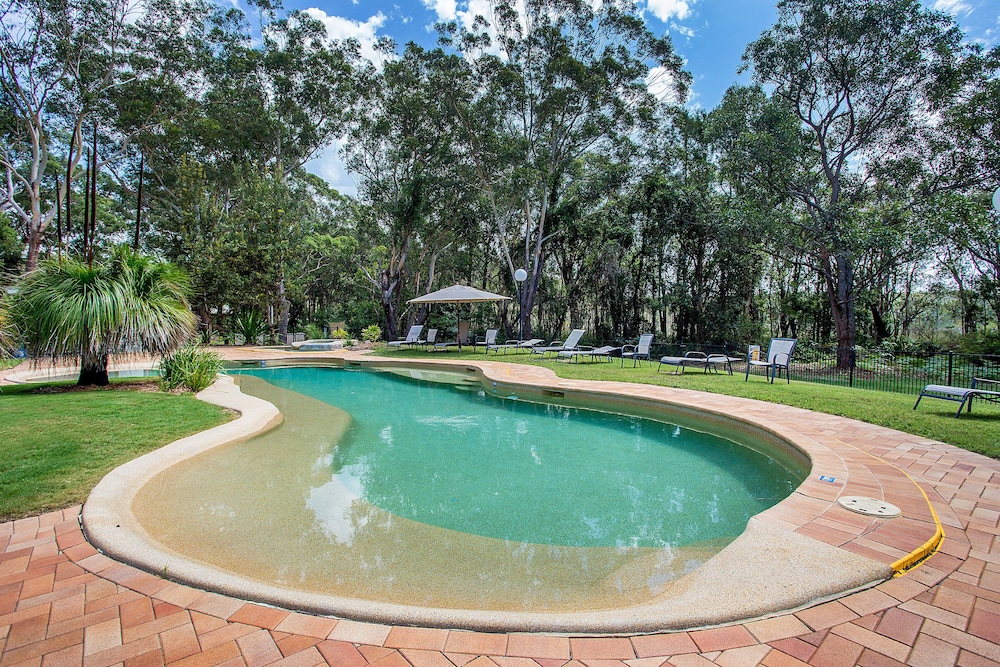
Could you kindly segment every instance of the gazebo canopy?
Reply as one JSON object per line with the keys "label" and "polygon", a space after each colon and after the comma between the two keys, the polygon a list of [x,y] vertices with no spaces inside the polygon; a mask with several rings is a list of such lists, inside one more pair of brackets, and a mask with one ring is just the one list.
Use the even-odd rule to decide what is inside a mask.
{"label": "gazebo canopy", "polygon": [[448,303],[465,303],[490,302],[510,300],[510,297],[499,295],[468,286],[456,284],[416,298],[411,299],[406,303],[419,304]]}

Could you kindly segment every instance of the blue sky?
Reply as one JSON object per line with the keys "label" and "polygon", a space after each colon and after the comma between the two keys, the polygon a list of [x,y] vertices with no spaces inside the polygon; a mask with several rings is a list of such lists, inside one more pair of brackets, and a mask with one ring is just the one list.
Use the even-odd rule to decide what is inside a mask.
{"label": "blue sky", "polygon": [[[686,68],[693,76],[692,92],[688,105],[711,110],[718,104],[727,88],[735,82],[747,83],[749,75],[737,76],[745,46],[775,22],[776,14],[774,2],[763,0],[637,0],[642,14],[653,33],[670,35],[677,53],[684,59]],[[439,20],[469,21],[477,13],[488,14],[489,0],[286,0],[286,9],[304,9],[324,21],[331,37],[356,37],[364,48],[378,38],[388,36],[396,41],[400,50],[409,40],[432,47],[437,39],[432,25]],[[953,15],[970,40],[991,48],[1000,42],[1000,0],[927,0],[924,5]],[[345,193],[354,194],[354,184],[336,157],[336,147],[331,147],[307,167]]]}

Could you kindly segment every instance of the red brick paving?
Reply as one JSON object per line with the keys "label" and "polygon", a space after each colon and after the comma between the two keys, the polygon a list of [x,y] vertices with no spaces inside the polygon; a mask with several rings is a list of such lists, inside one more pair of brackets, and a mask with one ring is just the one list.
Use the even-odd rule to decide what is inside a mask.
{"label": "red brick paving", "polygon": [[[0,666],[119,665],[312,665],[400,667],[650,667],[698,665],[931,665],[1000,665],[1000,462],[952,447],[915,438],[887,439],[886,430],[840,419],[840,436],[863,457],[869,452],[910,473],[930,495],[947,533],[940,550],[908,573],[861,592],[792,613],[719,628],[635,636],[593,637],[523,633],[495,634],[453,630],[396,627],[315,617],[266,607],[164,581],[101,556],[85,540],[78,523],[79,506],[0,525]],[[888,522],[876,525],[828,510],[811,523],[856,536],[865,530],[873,553],[894,554],[893,540],[912,542],[912,535]],[[903,483],[893,467],[869,465],[875,476],[893,486]],[[915,505],[904,512],[925,510]]]}

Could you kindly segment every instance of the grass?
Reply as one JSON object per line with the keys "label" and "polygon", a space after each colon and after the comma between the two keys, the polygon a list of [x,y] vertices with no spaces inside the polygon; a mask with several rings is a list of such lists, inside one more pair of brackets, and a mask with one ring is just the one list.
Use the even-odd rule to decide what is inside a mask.
{"label": "grass", "polygon": [[[107,473],[121,464],[182,437],[213,427],[232,418],[224,409],[197,400],[190,394],[177,395],[145,390],[90,390],[54,392],[56,384],[42,386],[4,386],[0,395],[0,522],[25,517],[83,502],[94,485]],[[155,389],[155,381],[146,384]]]}
{"label": "grass", "polygon": [[628,362],[623,369],[616,358],[612,363],[592,362],[571,363],[529,354],[488,355],[469,351],[425,352],[418,350],[389,350],[383,347],[378,353],[388,357],[422,359],[444,358],[453,359],[485,359],[538,365],[550,368],[561,378],[634,382],[696,390],[767,401],[847,417],[947,443],[1000,460],[1000,405],[976,401],[971,414],[963,413],[961,418],[955,419],[956,403],[924,398],[917,412],[913,410],[915,395],[827,385],[793,380],[790,385],[779,379],[772,385],[761,375],[753,375],[746,382],[744,373],[726,374],[705,373],[690,369],[679,375],[671,374],[675,367],[665,366],[657,373],[657,363],[634,368]]}

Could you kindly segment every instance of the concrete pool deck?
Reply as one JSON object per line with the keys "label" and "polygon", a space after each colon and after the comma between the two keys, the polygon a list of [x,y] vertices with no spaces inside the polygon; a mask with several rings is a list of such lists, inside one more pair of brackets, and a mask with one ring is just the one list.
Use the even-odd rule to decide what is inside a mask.
{"label": "concrete pool deck", "polygon": [[[815,461],[813,473],[795,501],[764,512],[762,521],[888,565],[925,545],[933,525],[921,488],[944,525],[945,537],[940,550],[908,573],[839,599],[763,619],[702,630],[609,637],[520,633],[487,633],[340,621],[269,608],[175,584],[106,558],[85,542],[76,520],[77,508],[0,526],[4,554],[0,559],[0,665],[64,657],[71,664],[112,664],[133,656],[157,664],[181,658],[202,664],[264,664],[284,658],[297,664],[464,665],[606,665],[717,664],[965,664],[998,664],[1000,655],[1000,544],[996,539],[1000,514],[1000,464],[996,461],[924,439],[848,420],[786,407],[632,383],[625,390],[687,403],[726,414],[763,414],[779,429],[804,433],[832,451],[827,460]],[[833,502],[839,494],[884,497],[903,508],[905,519],[873,520],[842,510]],[[516,382],[554,382],[546,369],[476,361],[503,379],[517,371]],[[564,392],[581,389],[584,382],[554,380]],[[623,390],[617,383],[586,383],[603,392]],[[819,473],[836,481],[819,482]]]}

